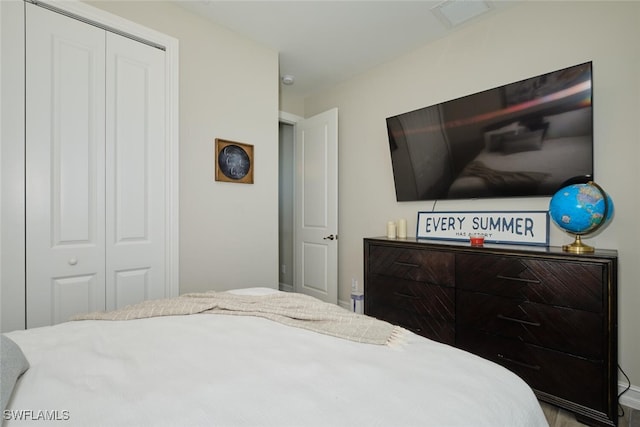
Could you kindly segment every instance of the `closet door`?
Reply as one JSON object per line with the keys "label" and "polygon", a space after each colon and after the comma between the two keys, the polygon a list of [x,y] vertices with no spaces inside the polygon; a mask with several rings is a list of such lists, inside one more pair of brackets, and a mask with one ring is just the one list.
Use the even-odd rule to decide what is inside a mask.
{"label": "closet door", "polygon": [[104,281],[105,243],[105,31],[26,3],[26,201],[26,266],[27,328],[59,323],[77,312],[105,309]]}
{"label": "closet door", "polygon": [[26,70],[26,239],[27,255],[26,260],[27,328],[59,323],[78,313],[117,308],[147,299],[162,298],[171,294],[166,277],[166,182],[165,93],[165,55],[164,51],[48,10],[27,3]]}
{"label": "closet door", "polygon": [[106,308],[113,309],[148,299],[162,298],[170,294],[166,289],[165,268],[165,133],[164,51],[112,33],[107,33],[106,110],[106,282]]}

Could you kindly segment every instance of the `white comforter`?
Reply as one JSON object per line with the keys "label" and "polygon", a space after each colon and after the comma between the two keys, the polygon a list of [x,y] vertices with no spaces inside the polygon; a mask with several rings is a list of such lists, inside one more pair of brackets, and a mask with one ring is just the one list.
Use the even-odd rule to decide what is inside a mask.
{"label": "white comforter", "polygon": [[31,366],[19,381],[7,409],[14,415],[4,414],[4,426],[49,425],[41,419],[22,421],[12,419],[20,414],[33,419],[43,411],[68,420],[51,423],[66,426],[348,426],[453,426],[530,427],[548,425],[531,389],[515,375],[495,364],[460,350],[410,334],[405,345],[397,347],[358,343],[280,324],[263,318],[205,314],[121,321],[78,321],[6,334],[22,348]]}

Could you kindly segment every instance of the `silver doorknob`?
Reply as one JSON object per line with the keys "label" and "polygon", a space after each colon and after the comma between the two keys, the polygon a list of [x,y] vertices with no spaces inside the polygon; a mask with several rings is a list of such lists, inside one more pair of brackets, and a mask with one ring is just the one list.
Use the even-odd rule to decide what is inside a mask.
{"label": "silver doorknob", "polygon": [[324,240],[332,240],[337,239],[338,236],[336,235],[331,234],[331,235],[323,237]]}
{"label": "silver doorknob", "polygon": [[77,258],[73,257],[68,260],[68,264],[74,266],[72,265],[76,265],[78,261]]}

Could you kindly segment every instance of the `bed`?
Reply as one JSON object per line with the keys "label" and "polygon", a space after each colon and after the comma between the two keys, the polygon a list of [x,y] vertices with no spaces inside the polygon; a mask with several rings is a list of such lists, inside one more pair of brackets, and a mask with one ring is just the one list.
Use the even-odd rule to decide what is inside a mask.
{"label": "bed", "polygon": [[[76,320],[56,325],[4,334],[20,349],[29,367],[18,379],[3,414],[4,426],[47,425],[47,418],[57,425],[72,426],[490,426],[547,426],[545,417],[531,389],[516,375],[493,363],[461,350],[423,338],[408,331],[309,297],[260,288],[212,293],[214,298],[268,300],[271,307],[293,296],[340,319],[341,326],[337,330],[323,326],[324,319],[301,316],[293,322],[303,322],[302,327],[263,315],[256,309],[240,312],[221,308],[200,312],[174,304],[165,315],[137,317],[121,311],[111,320]],[[351,336],[341,336],[343,325]],[[318,331],[306,324],[320,324]],[[3,350],[3,367],[7,361]]]}

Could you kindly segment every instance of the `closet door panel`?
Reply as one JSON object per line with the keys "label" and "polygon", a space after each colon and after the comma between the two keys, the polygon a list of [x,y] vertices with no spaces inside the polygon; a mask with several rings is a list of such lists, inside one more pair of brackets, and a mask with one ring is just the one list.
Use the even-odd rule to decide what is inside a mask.
{"label": "closet door panel", "polygon": [[106,240],[107,309],[112,309],[151,298],[167,297],[165,273],[165,170],[166,148],[164,126],[165,120],[164,51],[115,34],[107,34],[106,157],[106,199],[107,203]]}
{"label": "closet door panel", "polygon": [[53,319],[59,319],[58,323],[64,321],[81,312],[89,312],[99,310],[95,306],[96,292],[104,294],[102,283],[96,282],[102,278],[95,274],[84,275],[76,275],[69,277],[62,277],[53,279],[52,283],[53,287],[52,291],[53,295],[51,307]]}
{"label": "closet door panel", "polygon": [[151,284],[150,279],[153,275],[150,268],[140,268],[142,269],[123,270],[117,271],[113,273],[114,281],[112,293],[113,293],[115,306],[119,308],[145,300],[149,294],[154,294],[150,288]]}
{"label": "closet door panel", "polygon": [[26,172],[27,328],[63,322],[73,313],[103,309],[105,304],[104,281],[105,236],[104,231],[105,168],[104,157],[105,142],[104,115],[105,34],[103,30],[26,3],[26,125],[25,168]]}

